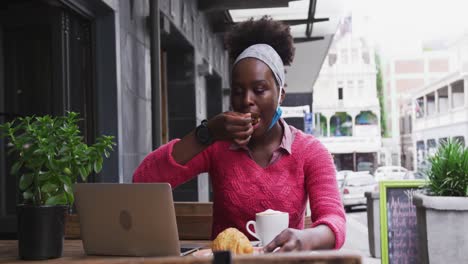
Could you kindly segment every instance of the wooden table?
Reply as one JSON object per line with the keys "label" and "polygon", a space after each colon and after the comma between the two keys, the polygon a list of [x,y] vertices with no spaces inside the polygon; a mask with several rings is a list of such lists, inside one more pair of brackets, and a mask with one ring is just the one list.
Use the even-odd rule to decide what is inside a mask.
{"label": "wooden table", "polygon": [[[72,263],[95,264],[120,263],[141,263],[168,264],[172,263],[189,264],[212,264],[212,257],[197,257],[193,256],[177,257],[123,257],[101,256],[85,256],[81,240],[65,240],[63,257],[62,258],[33,262],[36,263]],[[336,251],[316,251],[314,252],[302,252],[275,254],[269,254],[252,256],[234,256],[232,262],[236,264],[267,263],[309,263],[324,264],[328,263],[339,264],[362,264],[360,255],[344,253]],[[24,263],[28,261],[19,260],[17,253],[17,241],[13,240],[0,240],[0,263]],[[196,244],[202,246],[206,246],[209,241],[181,241],[182,244]]]}

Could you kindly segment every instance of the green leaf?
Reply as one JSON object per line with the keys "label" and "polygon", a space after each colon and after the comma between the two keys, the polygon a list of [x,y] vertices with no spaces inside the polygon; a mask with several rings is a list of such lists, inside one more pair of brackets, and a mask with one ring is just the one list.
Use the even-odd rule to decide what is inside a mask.
{"label": "green leaf", "polygon": [[16,162],[15,162],[11,168],[11,171],[10,172],[12,175],[16,175],[20,169],[23,164],[23,162],[22,161],[18,161]]}
{"label": "green leaf", "polygon": [[97,174],[98,173],[102,170],[102,161],[98,159],[98,161],[97,159],[94,163],[94,170]]}
{"label": "green leaf", "polygon": [[70,186],[72,185],[72,182],[70,178],[62,175],[61,176],[60,174],[59,179],[63,184],[66,184]]}
{"label": "green leaf", "polygon": [[61,194],[54,196],[51,197],[46,200],[45,204],[48,205],[62,205],[67,204],[67,199],[65,195],[66,194],[61,193]]}
{"label": "green leaf", "polygon": [[24,193],[23,191],[23,197],[24,201],[27,201],[32,199],[33,197],[33,193],[29,191],[25,191]]}
{"label": "green leaf", "polygon": [[63,185],[65,192],[66,196],[68,200],[69,205],[74,203],[74,199],[73,190],[70,185],[66,184]]}
{"label": "green leaf", "polygon": [[71,175],[72,171],[71,173],[71,170],[67,167],[63,169],[63,172],[67,175]]}
{"label": "green leaf", "polygon": [[38,180],[41,182],[48,180],[50,177],[51,176],[50,173],[45,172],[41,171],[40,171],[38,176]]}
{"label": "green leaf", "polygon": [[33,153],[33,154],[40,155],[44,153],[44,150],[39,148],[40,149],[36,149]]}
{"label": "green leaf", "polygon": [[52,183],[47,183],[41,187],[41,191],[47,193],[52,193],[57,191],[58,187],[58,186]]}
{"label": "green leaf", "polygon": [[83,167],[79,167],[78,169],[80,174],[83,181],[85,181],[88,175],[87,176],[86,169]]}
{"label": "green leaf", "polygon": [[26,173],[21,176],[19,184],[19,187],[21,191],[24,191],[30,187],[32,183],[34,178],[33,174],[29,173]]}

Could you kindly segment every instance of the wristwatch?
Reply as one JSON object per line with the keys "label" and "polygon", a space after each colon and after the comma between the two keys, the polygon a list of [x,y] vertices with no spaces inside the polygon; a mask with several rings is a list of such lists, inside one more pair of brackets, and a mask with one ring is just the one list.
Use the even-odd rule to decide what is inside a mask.
{"label": "wristwatch", "polygon": [[208,122],[205,118],[205,120],[201,121],[201,123],[196,129],[195,134],[198,141],[200,143],[204,145],[210,145],[213,141],[212,137],[208,128]]}

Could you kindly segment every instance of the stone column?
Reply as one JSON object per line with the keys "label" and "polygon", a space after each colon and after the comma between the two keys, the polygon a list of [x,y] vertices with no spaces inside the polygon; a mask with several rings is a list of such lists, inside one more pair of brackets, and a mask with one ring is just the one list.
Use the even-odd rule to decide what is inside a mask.
{"label": "stone column", "polygon": [[327,137],[330,137],[331,124],[330,121],[331,123],[331,118],[333,115],[333,114],[328,112],[324,112],[323,115],[325,116],[327,125]]}

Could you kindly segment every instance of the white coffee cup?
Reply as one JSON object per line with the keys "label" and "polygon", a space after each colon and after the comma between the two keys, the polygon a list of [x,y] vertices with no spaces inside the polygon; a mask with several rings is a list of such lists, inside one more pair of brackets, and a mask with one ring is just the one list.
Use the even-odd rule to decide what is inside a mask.
{"label": "white coffee cup", "polygon": [[[269,210],[256,214],[256,220],[254,221],[252,220],[247,222],[246,229],[251,235],[260,240],[261,245],[265,246],[269,243],[279,234],[285,229],[287,229],[289,225],[289,214],[285,212],[276,211],[270,210]],[[250,229],[251,224],[254,226],[255,232]]]}

